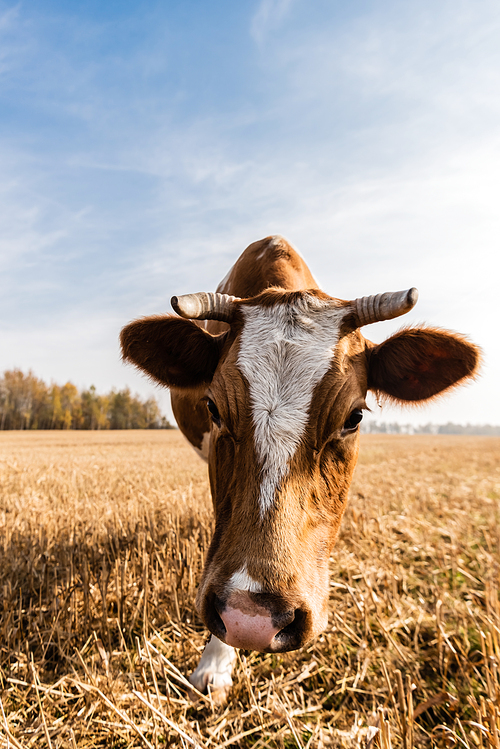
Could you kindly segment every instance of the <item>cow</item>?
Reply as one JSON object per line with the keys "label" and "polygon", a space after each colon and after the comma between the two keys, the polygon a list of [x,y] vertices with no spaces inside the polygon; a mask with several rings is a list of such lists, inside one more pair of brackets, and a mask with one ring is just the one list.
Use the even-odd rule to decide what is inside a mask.
{"label": "cow", "polygon": [[329,561],[339,530],[358,453],[360,427],[367,391],[392,404],[422,404],[477,375],[481,351],[462,335],[431,327],[405,327],[377,345],[362,336],[361,327],[403,315],[413,308],[418,296],[416,288],[345,301],[322,292],[299,253],[281,236],[272,236],[253,243],[244,251],[214,293],[205,292],[171,298],[176,315],[157,315],[133,321],[121,331],[122,356],[163,386],[170,387],[173,413],[186,439],[208,463],[215,526],[196,599],[197,610],[212,636],[190,681],[200,692],[209,689],[222,701],[231,687],[236,648],[266,652],[284,652],[300,648],[325,629],[328,619]]}

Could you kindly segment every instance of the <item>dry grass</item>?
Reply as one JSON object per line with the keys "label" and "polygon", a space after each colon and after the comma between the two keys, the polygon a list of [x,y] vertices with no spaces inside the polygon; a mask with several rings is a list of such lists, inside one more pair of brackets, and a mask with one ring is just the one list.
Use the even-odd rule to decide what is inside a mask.
{"label": "dry grass", "polygon": [[218,708],[207,698],[188,700],[185,679],[200,657],[207,636],[192,606],[212,525],[205,469],[177,432],[137,432],[0,433],[1,498],[0,595],[0,746],[23,747],[308,747],[500,747],[500,629],[499,572],[500,438],[365,436],[340,541],[332,560],[330,629],[305,650],[283,655],[241,654],[228,704]]}

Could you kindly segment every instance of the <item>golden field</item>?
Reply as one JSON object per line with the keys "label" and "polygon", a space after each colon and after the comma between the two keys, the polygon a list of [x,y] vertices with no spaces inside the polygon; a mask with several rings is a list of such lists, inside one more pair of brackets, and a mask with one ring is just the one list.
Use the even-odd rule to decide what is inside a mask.
{"label": "golden field", "polygon": [[195,592],[212,527],[206,468],[177,431],[134,431],[104,432],[0,432],[0,617],[0,747],[308,747],[493,747],[500,749],[500,438],[477,437],[364,435],[348,508],[331,565],[331,609],[329,630],[304,650],[282,656],[241,652],[228,704],[217,707],[209,697],[189,697],[185,677],[195,668],[207,637],[194,609]]}

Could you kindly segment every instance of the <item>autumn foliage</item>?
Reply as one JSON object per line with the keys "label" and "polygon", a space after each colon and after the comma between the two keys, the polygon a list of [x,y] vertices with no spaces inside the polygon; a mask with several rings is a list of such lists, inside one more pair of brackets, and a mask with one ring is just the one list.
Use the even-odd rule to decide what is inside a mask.
{"label": "autumn foliage", "polygon": [[124,429],[147,428],[167,428],[171,426],[161,412],[157,400],[153,397],[143,400],[130,392],[129,388],[100,395],[93,386],[86,390],[79,391],[75,385],[69,382],[61,386],[56,384],[48,385],[30,371],[25,375],[19,368],[4,372],[0,380],[0,429]]}

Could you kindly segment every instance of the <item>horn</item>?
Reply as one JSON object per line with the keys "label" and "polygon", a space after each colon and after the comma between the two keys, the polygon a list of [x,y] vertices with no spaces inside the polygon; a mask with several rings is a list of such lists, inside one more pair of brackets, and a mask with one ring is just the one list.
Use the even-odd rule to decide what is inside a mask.
{"label": "horn", "polygon": [[197,293],[179,296],[173,296],[171,299],[171,304],[176,313],[184,318],[191,319],[196,319],[217,320],[229,323],[232,321],[234,313],[233,301],[239,301],[240,298],[224,294],[209,292],[201,292]]}
{"label": "horn", "polygon": [[407,290],[395,292],[389,292],[372,296],[359,298],[351,302],[355,317],[356,327],[361,327],[375,322],[392,319],[407,313],[413,308],[418,299],[418,290],[414,287]]}

